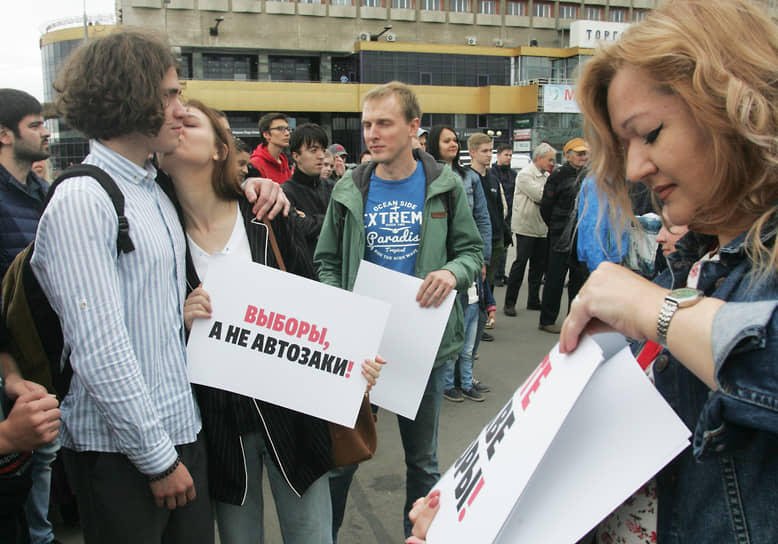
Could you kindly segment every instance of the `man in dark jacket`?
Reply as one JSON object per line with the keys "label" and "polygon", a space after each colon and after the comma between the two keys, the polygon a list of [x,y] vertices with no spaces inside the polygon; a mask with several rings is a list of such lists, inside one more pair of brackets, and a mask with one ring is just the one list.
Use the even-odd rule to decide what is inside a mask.
{"label": "man in dark jacket", "polygon": [[12,89],[0,89],[0,279],[1,281],[15,256],[33,240],[43,204],[49,185],[31,170],[32,162],[49,158],[49,132],[44,125],[41,106],[37,99],[23,91]]}
{"label": "man in dark jacket", "polygon": [[[555,323],[558,317],[565,278],[569,269],[568,262],[572,234],[565,230],[569,218],[575,209],[575,203],[579,188],[577,181],[578,175],[589,159],[589,147],[582,138],[574,138],[565,144],[564,149],[566,162],[549,176],[545,186],[540,206],[542,219],[548,224],[549,255],[541,304],[539,329],[551,333],[557,334],[562,330]],[[572,267],[568,289],[569,301],[574,298],[583,282],[576,267]]]}
{"label": "man in dark jacket", "polygon": [[[518,171],[511,167],[512,149],[509,144],[500,144],[497,148],[497,161],[492,165],[491,172],[493,172],[502,188],[504,197],[506,202],[506,210],[507,214],[504,223],[504,248],[512,244],[511,229],[512,210],[516,179]],[[495,277],[495,286],[502,286],[506,284],[508,279],[505,273],[506,263],[506,253],[505,251],[497,267],[497,273]]]}
{"label": "man in dark jacket", "polygon": [[333,184],[327,180],[321,180],[321,174],[324,157],[328,142],[327,134],[318,124],[306,123],[297,128],[290,138],[290,150],[295,161],[296,168],[293,174],[282,186],[285,194],[300,216],[299,224],[307,243],[306,253],[311,264],[313,260],[313,255],[332,191]]}
{"label": "man in dark jacket", "polygon": [[[34,238],[49,184],[32,171],[32,163],[49,157],[49,132],[44,124],[41,105],[36,98],[23,91],[14,89],[0,89],[0,281],[4,277],[12,261]],[[32,542],[50,542],[54,540],[53,528],[48,519],[48,510],[51,482],[51,465],[59,448],[59,442],[55,441],[36,450],[32,458],[32,488],[26,507],[27,518]],[[23,390],[14,390],[10,382],[6,384],[8,396],[14,399],[21,394]]]}

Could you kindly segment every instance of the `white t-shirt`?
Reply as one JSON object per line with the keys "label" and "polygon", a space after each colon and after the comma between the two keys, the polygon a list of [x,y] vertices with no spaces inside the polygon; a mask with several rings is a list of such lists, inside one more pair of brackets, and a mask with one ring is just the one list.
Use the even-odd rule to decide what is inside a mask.
{"label": "white t-shirt", "polygon": [[187,234],[187,238],[191,253],[194,266],[198,276],[201,280],[205,278],[210,264],[218,259],[236,259],[242,262],[251,262],[252,257],[244,222],[239,209],[236,210],[236,221],[231,235],[224,248],[220,251],[210,254],[198,246],[191,237]]}

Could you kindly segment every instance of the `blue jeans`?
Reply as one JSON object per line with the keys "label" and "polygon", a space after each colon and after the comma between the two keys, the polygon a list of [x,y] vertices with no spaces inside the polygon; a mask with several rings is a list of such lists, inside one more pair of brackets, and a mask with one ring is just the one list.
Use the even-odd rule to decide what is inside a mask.
{"label": "blue jeans", "polygon": [[448,361],[445,366],[444,387],[444,391],[454,388],[455,376],[455,366],[459,365],[461,388],[464,390],[470,390],[472,386],[474,348],[477,336],[479,309],[479,302],[467,305],[467,294],[461,294],[459,300],[465,309],[464,316],[464,344],[457,360]]}
{"label": "blue jeans", "polygon": [[33,451],[31,470],[32,488],[25,505],[25,512],[30,532],[30,538],[31,544],[48,544],[54,540],[53,528],[48,518],[49,504],[50,500],[52,465],[60,448],[60,442],[58,438],[51,442]]}
{"label": "blue jeans", "polygon": [[[412,524],[407,517],[415,500],[426,495],[440,478],[437,454],[437,444],[439,417],[446,366],[454,361],[447,361],[445,365],[432,369],[415,420],[411,420],[398,415],[398,422],[405,455],[406,471],[406,500],[403,513],[404,532],[407,538],[411,535]],[[333,510],[344,511],[349,486],[358,465],[353,465],[330,471],[330,483],[332,494]],[[339,528],[339,523],[332,528],[336,536]]]}
{"label": "blue jeans", "polygon": [[327,544],[331,542],[332,534],[332,516],[328,474],[321,475],[299,498],[290,488],[280,470],[275,464],[267,450],[263,436],[257,432],[247,434],[242,436],[247,472],[248,489],[244,504],[240,506],[214,501],[220,540],[222,544],[262,544],[264,540],[263,515],[262,478],[263,463],[267,468],[269,481],[277,511],[283,540],[285,544]]}

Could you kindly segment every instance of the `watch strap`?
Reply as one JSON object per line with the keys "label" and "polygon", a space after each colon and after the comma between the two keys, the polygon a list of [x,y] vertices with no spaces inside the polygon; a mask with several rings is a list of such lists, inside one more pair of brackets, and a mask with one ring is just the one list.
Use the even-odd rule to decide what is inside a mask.
{"label": "watch strap", "polygon": [[662,308],[661,308],[657,322],[657,333],[658,343],[663,346],[667,347],[667,335],[670,322],[673,316],[680,306],[677,301],[671,299],[665,298]]}

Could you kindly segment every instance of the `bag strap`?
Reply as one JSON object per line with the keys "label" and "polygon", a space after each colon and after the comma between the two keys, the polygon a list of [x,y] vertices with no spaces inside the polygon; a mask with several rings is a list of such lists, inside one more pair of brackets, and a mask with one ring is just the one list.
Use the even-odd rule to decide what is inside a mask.
{"label": "bag strap", "polygon": [[268,230],[269,239],[271,244],[274,255],[280,270],[286,271],[285,263],[281,255],[279,247],[273,230],[271,225],[267,218],[263,218],[262,222],[264,223]]}
{"label": "bag strap", "polygon": [[108,195],[112,202],[117,216],[118,224],[117,249],[118,253],[131,253],[135,248],[129,234],[129,223],[124,213],[124,206],[125,200],[121,191],[111,176],[102,169],[94,165],[81,163],[67,168],[52,184],[43,205],[45,209],[52,197],[56,188],[67,179],[75,177],[90,177],[96,180]]}

